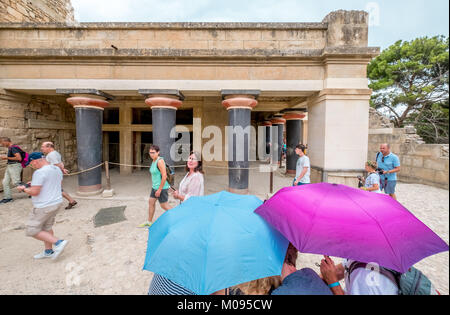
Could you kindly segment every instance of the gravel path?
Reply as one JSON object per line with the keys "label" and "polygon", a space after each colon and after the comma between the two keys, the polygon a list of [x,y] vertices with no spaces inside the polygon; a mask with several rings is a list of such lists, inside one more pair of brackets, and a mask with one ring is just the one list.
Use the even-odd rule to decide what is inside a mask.
{"label": "gravel path", "polygon": [[[0,294],[146,294],[153,273],[142,270],[147,244],[147,230],[135,227],[146,219],[147,201],[150,185],[148,170],[119,177],[116,172],[112,171],[112,186],[117,191],[113,199],[77,199],[79,204],[73,210],[62,210],[58,215],[54,229],[57,236],[70,240],[64,252],[56,261],[46,260],[33,261],[33,256],[42,250],[41,243],[24,235],[24,225],[31,207],[31,201],[22,194],[15,194],[16,201],[0,206],[0,286]],[[398,200],[448,243],[449,239],[449,191],[422,185],[398,183]],[[426,258],[417,265],[433,282],[437,289],[443,294],[449,294],[449,252]],[[119,206],[126,205],[125,215],[127,220],[116,224],[94,228],[93,217],[100,208]],[[264,199],[269,183],[268,174],[251,172],[250,192]],[[226,189],[228,176],[211,176],[206,177],[205,195]],[[297,268],[309,267],[318,270],[314,263],[320,262],[321,256],[300,253]],[[274,179],[275,190],[290,185],[292,179],[277,174]],[[64,180],[64,189],[70,193],[75,191],[77,183],[76,177],[70,177]],[[163,211],[158,205],[155,217],[162,215]]]}

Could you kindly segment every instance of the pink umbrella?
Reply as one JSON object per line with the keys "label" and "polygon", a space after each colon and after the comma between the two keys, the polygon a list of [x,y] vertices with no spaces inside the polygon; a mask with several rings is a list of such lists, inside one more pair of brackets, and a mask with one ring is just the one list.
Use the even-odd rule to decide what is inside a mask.
{"label": "pink umbrella", "polygon": [[404,273],[413,265],[424,258],[450,249],[447,244],[408,210],[388,195],[368,192],[343,185],[323,183],[299,186],[287,187],[280,190],[271,198],[259,207],[255,211],[289,240],[293,243],[300,252],[333,256],[351,259],[367,263],[372,263]]}

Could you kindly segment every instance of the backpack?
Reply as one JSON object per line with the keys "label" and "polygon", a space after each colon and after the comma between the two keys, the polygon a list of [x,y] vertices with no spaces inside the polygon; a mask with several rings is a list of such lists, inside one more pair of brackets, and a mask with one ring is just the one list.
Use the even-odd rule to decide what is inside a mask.
{"label": "backpack", "polygon": [[174,186],[175,182],[175,173],[173,169],[173,168],[166,164],[166,166],[167,182],[168,182],[170,186]]}
{"label": "backpack", "polygon": [[25,168],[28,164],[29,154],[21,149],[20,147],[16,145],[14,145],[10,146],[19,149],[20,151],[21,159],[22,157],[21,164],[22,168]]}
{"label": "backpack", "polygon": [[[381,267],[380,266],[379,273],[387,277],[396,284],[399,290],[399,295],[441,295],[434,287],[430,280],[419,270],[413,267],[410,268],[407,272],[403,274],[387,268]],[[348,277],[350,281],[350,276],[353,271],[359,268],[366,268],[367,264],[355,261],[349,266],[348,270]]]}
{"label": "backpack", "polygon": [[[175,173],[172,167],[171,167],[166,163],[165,163],[164,158],[163,160],[165,164],[166,171],[167,179],[166,179],[168,183],[170,186],[174,186],[175,180]],[[159,168],[158,169],[159,171]]]}

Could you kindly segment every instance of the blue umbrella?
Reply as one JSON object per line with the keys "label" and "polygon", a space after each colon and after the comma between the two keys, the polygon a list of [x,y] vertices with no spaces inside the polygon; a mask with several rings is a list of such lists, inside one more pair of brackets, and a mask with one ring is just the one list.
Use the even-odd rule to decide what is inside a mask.
{"label": "blue umbrella", "polygon": [[212,195],[200,197],[192,197],[177,207],[165,212],[149,229],[147,252],[143,269],[156,273],[200,295],[206,295],[234,285],[270,276],[280,275],[288,244],[288,240],[252,211],[262,204],[261,200],[254,196],[233,194],[223,191]]}

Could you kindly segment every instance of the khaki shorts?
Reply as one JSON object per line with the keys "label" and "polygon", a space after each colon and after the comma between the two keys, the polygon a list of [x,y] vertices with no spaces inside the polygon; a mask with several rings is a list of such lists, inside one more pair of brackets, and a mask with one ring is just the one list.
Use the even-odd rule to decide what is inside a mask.
{"label": "khaki shorts", "polygon": [[42,208],[33,208],[29,216],[28,220],[26,224],[26,236],[34,236],[42,231],[50,231],[55,222],[55,218],[57,213],[60,209],[63,203],[59,203],[59,204]]}

